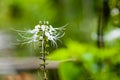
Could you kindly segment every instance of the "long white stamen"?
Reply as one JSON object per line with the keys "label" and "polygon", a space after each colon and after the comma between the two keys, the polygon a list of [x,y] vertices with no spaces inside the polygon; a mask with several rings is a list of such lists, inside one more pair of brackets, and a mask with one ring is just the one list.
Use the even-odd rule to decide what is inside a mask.
{"label": "long white stamen", "polygon": [[[36,25],[34,29],[25,31],[18,30],[14,30],[17,31],[20,36],[20,37],[24,38],[24,42],[25,41],[23,44],[35,43],[38,42],[38,41],[43,39],[42,35],[41,35],[44,30],[45,34],[45,35],[48,40],[51,41],[52,44],[56,46],[57,46],[56,40],[59,40],[59,38],[63,37],[65,33],[62,31],[66,29],[64,28],[68,25],[63,26],[59,28],[53,28],[53,26],[48,24],[50,23],[47,21],[41,22],[40,20],[39,24],[40,22],[40,25]],[[29,38],[28,36],[24,36],[20,33],[23,33],[30,34]]]}

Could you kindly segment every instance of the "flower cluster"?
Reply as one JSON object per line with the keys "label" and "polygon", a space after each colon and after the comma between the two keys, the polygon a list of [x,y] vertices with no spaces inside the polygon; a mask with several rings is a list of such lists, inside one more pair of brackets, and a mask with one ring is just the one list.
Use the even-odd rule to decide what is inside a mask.
{"label": "flower cluster", "polygon": [[24,43],[22,44],[31,43],[36,43],[43,39],[43,36],[42,34],[44,31],[46,39],[52,42],[52,44],[56,46],[57,45],[56,40],[59,40],[59,38],[63,37],[65,33],[64,30],[65,30],[65,26],[58,28],[53,28],[53,26],[48,24],[50,23],[47,21],[41,22],[41,20],[39,24],[35,26],[35,28],[31,30],[21,31],[17,31],[19,32],[23,32],[28,35],[28,34],[31,36],[24,36],[19,33],[19,34],[23,39],[24,37]]}

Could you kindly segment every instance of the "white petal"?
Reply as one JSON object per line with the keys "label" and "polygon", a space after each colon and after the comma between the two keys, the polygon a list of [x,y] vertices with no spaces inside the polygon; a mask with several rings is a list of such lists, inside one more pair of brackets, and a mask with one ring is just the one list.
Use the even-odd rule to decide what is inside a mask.
{"label": "white petal", "polygon": [[50,28],[46,25],[41,25],[41,26],[42,31],[46,31]]}
{"label": "white petal", "polygon": [[39,29],[33,29],[32,32],[33,34],[37,34],[39,31]]}
{"label": "white petal", "polygon": [[43,38],[43,36],[40,36],[39,39],[42,40]]}
{"label": "white petal", "polygon": [[50,25],[50,29],[51,31],[55,31],[55,29],[51,26],[53,25]]}
{"label": "white petal", "polygon": [[45,31],[46,25],[41,25],[42,32],[43,31]]}
{"label": "white petal", "polygon": [[40,27],[40,25],[36,25],[35,28],[35,29],[39,29]]}
{"label": "white petal", "polygon": [[38,35],[33,35],[32,40],[34,42],[38,41],[37,40]]}
{"label": "white petal", "polygon": [[50,33],[49,32],[45,32],[45,34],[48,38],[50,35]]}
{"label": "white petal", "polygon": [[33,30],[28,30],[27,33],[33,33]]}

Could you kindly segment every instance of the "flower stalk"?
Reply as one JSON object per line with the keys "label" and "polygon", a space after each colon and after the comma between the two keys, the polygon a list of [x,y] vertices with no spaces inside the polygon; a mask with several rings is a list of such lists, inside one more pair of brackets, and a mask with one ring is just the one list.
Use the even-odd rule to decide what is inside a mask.
{"label": "flower stalk", "polygon": [[47,79],[46,66],[46,42],[45,31],[43,31],[42,34],[43,37],[42,42],[42,54],[43,66],[43,72],[44,78],[43,76],[44,80],[48,80]]}
{"label": "flower stalk", "polygon": [[40,60],[41,58],[42,62],[40,65],[41,69],[42,67],[43,73],[43,79],[45,80],[49,79],[47,77],[46,62],[47,50],[46,50],[48,43],[49,40],[53,45],[54,46],[58,47],[57,46],[57,42],[56,41],[60,39],[60,38],[64,36],[65,33],[64,32],[66,25],[62,27],[58,28],[53,28],[51,24],[50,26],[48,21],[41,22],[40,20],[40,24],[36,25],[34,29],[30,30],[23,31],[17,30],[16,30],[21,37],[22,39],[23,37],[22,44],[27,44],[34,43],[36,47],[37,45],[38,47],[38,44],[42,45],[40,46],[41,50],[41,55]]}

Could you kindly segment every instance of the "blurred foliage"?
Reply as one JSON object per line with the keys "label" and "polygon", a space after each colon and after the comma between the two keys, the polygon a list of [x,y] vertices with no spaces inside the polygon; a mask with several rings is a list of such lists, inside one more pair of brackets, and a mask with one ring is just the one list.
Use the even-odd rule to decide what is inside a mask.
{"label": "blurred foliage", "polygon": [[59,73],[61,80],[118,80],[120,79],[119,74],[119,70],[118,68],[120,64],[120,53],[119,55],[120,48],[116,46],[116,47],[105,48],[101,49],[97,48],[94,46],[77,42],[73,41],[68,41],[66,45],[68,46],[59,50],[54,51],[51,55],[48,56],[49,59],[53,60],[57,60],[66,61],[62,63],[59,68]]}
{"label": "blurred foliage", "polygon": [[0,10],[1,10],[0,17],[2,20],[0,22],[1,27],[5,28],[6,27],[23,28],[29,28],[35,26],[33,25],[39,22],[39,18],[41,20],[46,20],[46,19],[50,21],[53,21],[50,19],[54,18],[56,13],[55,14],[55,10],[52,6],[52,2],[48,0],[29,0],[31,1],[27,0],[22,1],[20,0],[1,0],[0,3],[1,3]]}

